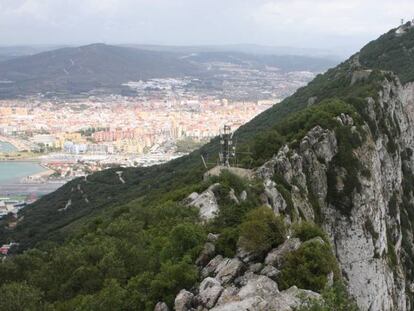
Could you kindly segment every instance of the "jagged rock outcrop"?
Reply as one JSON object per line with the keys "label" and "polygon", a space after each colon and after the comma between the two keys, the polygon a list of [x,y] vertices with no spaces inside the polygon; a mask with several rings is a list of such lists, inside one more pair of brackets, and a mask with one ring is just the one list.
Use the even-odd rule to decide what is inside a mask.
{"label": "jagged rock outcrop", "polygon": [[199,209],[200,213],[200,218],[204,221],[210,220],[216,216],[219,210],[219,206],[216,198],[214,192],[215,189],[221,185],[217,183],[212,185],[206,190],[200,194],[195,192],[189,195],[186,200],[189,206],[193,206]]}
{"label": "jagged rock outcrop", "polygon": [[412,305],[408,297],[412,280],[407,280],[407,269],[403,259],[403,244],[414,247],[412,235],[403,235],[401,217],[408,218],[407,212],[399,208],[404,200],[403,195],[404,174],[403,167],[408,167],[413,174],[413,159],[411,155],[404,162],[403,155],[411,154],[414,149],[414,83],[402,86],[396,77],[384,80],[382,90],[377,98],[366,98],[364,125],[359,130],[350,115],[340,114],[337,119],[340,127],[345,127],[355,134],[359,131],[364,142],[352,152],[359,163],[358,175],[354,181],[356,185],[350,192],[343,196],[343,202],[332,199],[333,193],[344,193],[349,182],[349,172],[334,160],[338,154],[339,144],[335,131],[317,126],[308,132],[296,148],[283,147],[275,156],[256,171],[257,175],[264,180],[265,193],[274,211],[282,213],[286,210],[282,201],[277,199],[277,181],[273,180],[275,175],[280,176],[292,189],[289,193],[293,206],[288,216],[319,221],[328,233],[348,286],[349,291],[355,298],[362,311],[375,310],[411,310]]}
{"label": "jagged rock outcrop", "polygon": [[[273,259],[269,265],[264,265],[263,258],[252,256],[244,256],[248,253],[239,249],[235,258],[223,258],[220,254],[212,259],[204,266],[200,266],[202,280],[199,285],[190,292],[186,290],[181,290],[175,300],[175,310],[178,311],[212,310],[217,311],[237,311],[241,310],[250,311],[258,310],[279,311],[292,311],[308,303],[312,300],[321,299],[320,295],[311,291],[300,289],[294,286],[286,290],[280,291],[277,282],[277,277],[281,272],[271,264],[275,263]],[[292,238],[275,250],[279,250],[278,256],[285,256],[290,252],[295,251],[301,244],[298,239]],[[267,258],[274,258],[275,249],[268,254]],[[243,262],[238,256],[243,255]]]}
{"label": "jagged rock outcrop", "polygon": [[[268,161],[253,172],[263,183],[262,203],[270,207],[277,214],[283,214],[287,224],[300,222],[304,220],[319,223],[327,233],[349,292],[355,299],[361,311],[375,311],[412,310],[414,293],[414,237],[413,233],[414,223],[414,82],[403,86],[392,73],[383,73],[383,81],[378,96],[367,97],[357,108],[358,113],[340,113],[331,119],[336,125],[330,127],[314,126],[301,139],[283,147]],[[261,256],[238,249],[236,258],[213,257],[213,247],[208,243],[198,260],[203,280],[192,301],[193,307],[216,310],[293,310],[300,302],[297,295],[307,295],[318,298],[318,294],[305,292],[295,288],[280,292],[276,286],[285,255],[296,250],[304,244],[297,238],[288,238],[283,244],[269,252],[263,261],[254,261]],[[203,218],[210,220],[219,209],[213,190],[219,185],[214,185],[201,194],[193,194],[187,199],[190,205],[198,207]],[[351,84],[365,83],[373,72],[365,71],[354,74]],[[239,205],[245,194],[238,196],[231,190],[228,197],[235,205]],[[330,285],[333,281],[333,272],[327,278]]]}

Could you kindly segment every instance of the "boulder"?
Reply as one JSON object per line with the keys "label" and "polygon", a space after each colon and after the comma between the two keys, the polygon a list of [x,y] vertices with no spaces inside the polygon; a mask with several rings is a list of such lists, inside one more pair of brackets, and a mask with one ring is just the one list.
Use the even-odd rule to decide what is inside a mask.
{"label": "boulder", "polygon": [[175,311],[187,311],[191,309],[191,306],[194,295],[191,293],[183,289],[179,293],[176,297],[174,304],[174,307]]}
{"label": "boulder", "polygon": [[229,197],[231,201],[233,201],[236,205],[240,205],[240,202],[235,193],[234,189],[232,187],[229,193]]}
{"label": "boulder", "polygon": [[215,245],[212,243],[208,242],[204,245],[203,249],[200,254],[196,261],[196,265],[201,266],[205,266],[212,258],[215,254]]}
{"label": "boulder", "polygon": [[169,311],[169,309],[167,305],[165,304],[167,303],[162,302],[158,302],[155,307],[154,310],[155,311]]}
{"label": "boulder", "polygon": [[216,279],[223,284],[225,284],[229,283],[235,279],[240,273],[244,266],[242,261],[241,261],[237,258],[229,259],[227,258],[222,261],[217,267],[216,271]]}
{"label": "boulder", "polygon": [[248,273],[243,276],[247,281],[246,285],[244,285],[236,295],[236,290],[230,295],[218,301],[217,306],[210,310],[219,311],[242,311],[265,310],[277,310],[269,308],[268,300],[269,302],[272,296],[277,295],[279,291],[276,283],[265,276],[260,276],[252,273]]}
{"label": "boulder", "polygon": [[224,259],[221,255],[217,255],[202,269],[201,274],[202,277],[205,278],[209,276],[213,275],[217,268]]}
{"label": "boulder", "polygon": [[207,236],[207,241],[211,242],[213,243],[217,241],[219,237],[219,234],[217,234],[209,233]]}
{"label": "boulder", "polygon": [[216,304],[216,306],[217,306],[229,303],[229,302],[236,301],[240,300],[240,299],[237,295],[237,294],[239,290],[236,286],[232,285],[224,289],[221,295]]}
{"label": "boulder", "polygon": [[245,201],[247,198],[247,193],[244,189],[240,194],[240,199],[241,201]]}
{"label": "boulder", "polygon": [[301,241],[297,238],[290,238],[292,239],[288,239],[282,244],[278,247],[269,252],[267,256],[266,255],[265,264],[267,265],[271,265],[279,269],[282,266],[285,255],[291,252],[296,250],[300,247],[301,243]]}
{"label": "boulder", "polygon": [[216,183],[211,186],[206,190],[197,196],[193,192],[185,201],[188,206],[192,206],[198,208],[200,212],[200,217],[203,221],[207,221],[216,217],[219,210],[219,206],[217,200],[215,196],[214,191],[220,184]]}
{"label": "boulder", "polygon": [[257,273],[261,271],[263,267],[263,264],[261,263],[252,263],[254,264],[250,264],[248,270],[250,272]]}
{"label": "boulder", "polygon": [[260,297],[264,298],[275,295],[279,292],[278,287],[276,282],[265,276],[261,275],[251,274],[248,280],[246,285],[241,288],[238,294],[241,300],[252,297],[260,296]]}
{"label": "boulder", "polygon": [[199,294],[198,296],[201,302],[206,308],[210,308],[214,307],[223,290],[223,288],[218,280],[210,277],[208,277],[202,281],[199,287]]}
{"label": "boulder", "polygon": [[247,264],[252,262],[259,258],[262,255],[259,253],[249,252],[240,247],[238,247],[236,256],[242,261]]}
{"label": "boulder", "polygon": [[210,311],[244,311],[267,310],[265,309],[259,308],[260,301],[260,297],[254,297],[241,301],[232,301],[228,303],[214,307],[214,308],[210,309]]}
{"label": "boulder", "polygon": [[295,286],[281,292],[277,295],[268,301],[271,308],[270,310],[285,311],[292,311],[296,310],[302,306],[306,305],[309,301],[321,299],[320,294],[307,290],[299,289]]}
{"label": "boulder", "polygon": [[282,272],[276,268],[275,267],[270,265],[266,265],[261,271],[260,274],[263,275],[264,275],[274,280],[276,280],[278,275]]}

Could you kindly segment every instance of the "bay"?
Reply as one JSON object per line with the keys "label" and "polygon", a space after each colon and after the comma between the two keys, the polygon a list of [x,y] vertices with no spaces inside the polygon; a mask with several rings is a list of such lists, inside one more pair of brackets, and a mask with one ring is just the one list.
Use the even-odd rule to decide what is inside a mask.
{"label": "bay", "polygon": [[5,153],[10,152],[17,151],[17,148],[16,148],[11,144],[7,142],[4,142],[0,141],[0,153],[3,152]]}
{"label": "bay", "polygon": [[3,162],[0,162],[0,183],[5,183],[18,180],[24,177],[44,171],[45,169],[36,162],[22,162],[7,161]]}

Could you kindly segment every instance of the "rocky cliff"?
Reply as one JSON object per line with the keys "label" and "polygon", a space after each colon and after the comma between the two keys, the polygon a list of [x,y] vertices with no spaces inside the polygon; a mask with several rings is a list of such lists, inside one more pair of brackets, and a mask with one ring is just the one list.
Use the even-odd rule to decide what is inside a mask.
{"label": "rocky cliff", "polygon": [[[286,224],[307,221],[319,223],[327,232],[349,292],[363,311],[384,310],[412,310],[412,296],[414,285],[412,275],[412,251],[413,247],[412,220],[413,186],[414,165],[412,154],[414,147],[414,83],[402,85],[396,76],[385,72],[377,96],[365,98],[360,113],[362,117],[358,124],[350,115],[342,113],[336,117],[336,128],[313,127],[299,142],[284,145],[272,158],[256,170],[256,174],[263,182],[262,202],[272,208],[275,214],[284,215]],[[281,267],[274,263],[284,256],[279,252],[287,244],[295,244],[295,239],[289,239],[282,246],[268,254],[266,260],[257,262],[239,252],[234,259],[224,259],[220,256],[214,258],[202,271],[205,278],[195,293],[181,292],[176,300],[176,310],[190,310],[196,299],[196,306],[214,310],[292,310],[301,305],[305,297],[317,298],[319,294],[294,288],[279,292],[277,285],[277,275]],[[350,152],[344,154],[344,131],[350,134],[346,139],[358,141],[352,145]],[[224,282],[220,278],[223,269],[228,269],[229,279]],[[298,245],[291,247],[290,251],[297,249],[301,242],[297,241]],[[273,252],[278,260],[270,260]]]}

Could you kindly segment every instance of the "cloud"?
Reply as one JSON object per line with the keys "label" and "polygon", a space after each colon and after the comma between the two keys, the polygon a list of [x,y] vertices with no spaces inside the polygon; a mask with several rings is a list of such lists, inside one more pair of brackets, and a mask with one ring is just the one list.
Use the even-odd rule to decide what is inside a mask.
{"label": "cloud", "polygon": [[0,0],[0,44],[69,43],[110,42],[116,43],[123,42],[177,44],[200,44],[253,43],[271,45],[288,45],[325,48],[333,48],[347,44],[349,49],[355,49],[365,42],[396,26],[401,18],[410,18],[414,13],[413,0],[345,0],[114,0]]}

